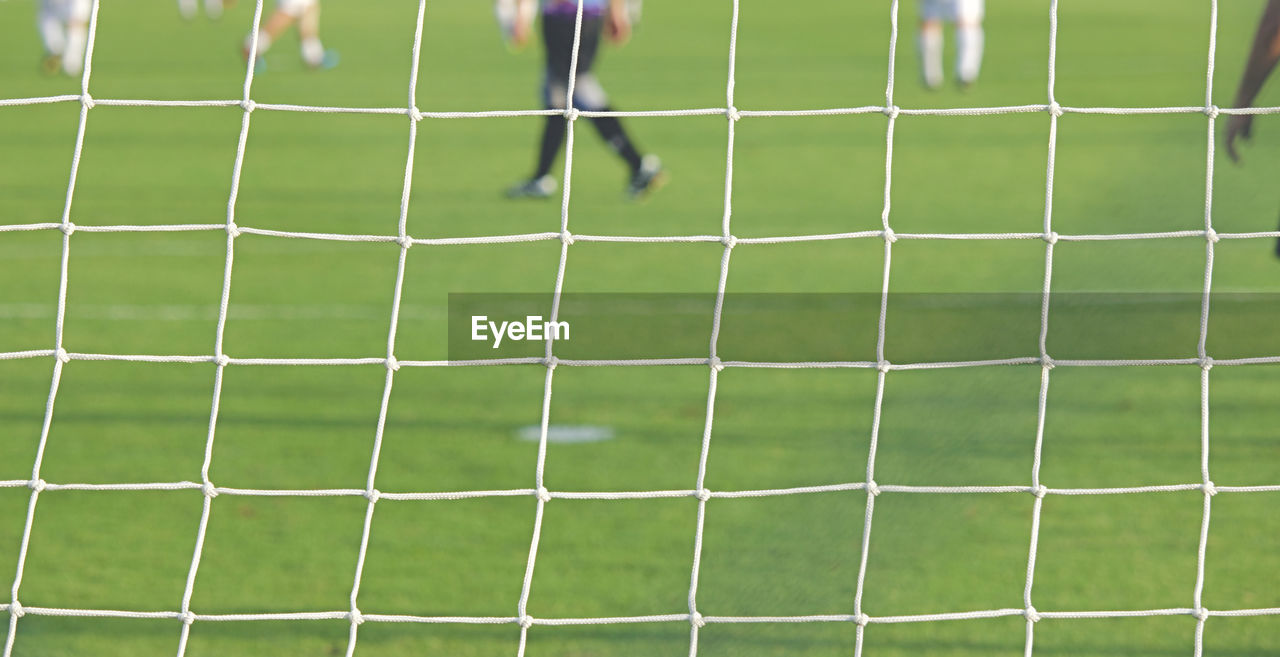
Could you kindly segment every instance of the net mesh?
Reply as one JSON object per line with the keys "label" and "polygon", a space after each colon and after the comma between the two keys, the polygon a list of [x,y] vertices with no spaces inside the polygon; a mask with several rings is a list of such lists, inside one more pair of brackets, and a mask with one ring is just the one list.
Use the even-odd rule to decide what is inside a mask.
{"label": "net mesh", "polygon": [[[61,221],[0,226],[0,231],[60,231],[63,235],[54,348],[0,353],[0,360],[53,359],[53,374],[30,479],[0,481],[0,487],[31,489],[10,600],[0,606],[10,619],[3,657],[12,656],[21,618],[27,615],[168,619],[182,621],[178,657],[184,655],[192,623],[205,621],[348,620],[350,627],[346,655],[353,655],[362,622],[406,623],[511,624],[520,627],[519,655],[524,655],[529,627],[668,622],[690,626],[689,655],[697,654],[700,628],[713,623],[854,623],[857,628],[855,655],[861,654],[867,624],[945,621],[1020,616],[1026,619],[1025,655],[1033,655],[1035,622],[1045,618],[1195,617],[1194,655],[1202,655],[1205,620],[1210,617],[1280,615],[1280,608],[1207,610],[1202,603],[1206,549],[1214,494],[1280,491],[1280,485],[1215,486],[1208,471],[1210,370],[1214,367],[1280,363],[1280,356],[1213,360],[1206,349],[1216,242],[1280,237],[1280,232],[1220,233],[1213,229],[1212,214],[1216,119],[1224,115],[1280,113],[1280,107],[1218,108],[1212,101],[1218,2],[1207,2],[1209,31],[1204,104],[1163,107],[1070,107],[1059,104],[1054,95],[1058,12],[1058,0],[1049,3],[1048,89],[1046,103],[972,108],[901,108],[894,104],[895,60],[899,34],[899,0],[889,4],[889,60],[884,105],[787,111],[737,109],[734,100],[735,60],[740,2],[732,0],[725,107],[601,112],[566,110],[435,112],[419,109],[416,92],[426,1],[419,0],[406,107],[338,107],[259,103],[251,98],[255,67],[247,65],[241,99],[186,101],[94,98],[89,94],[99,1],[93,1],[80,94],[27,98],[0,98],[0,106],[79,103],[79,124]],[[549,339],[543,358],[512,358],[466,361],[396,359],[396,338],[407,253],[411,247],[559,240],[561,246],[550,320],[556,322],[570,246],[577,242],[709,242],[723,245],[707,359],[577,360],[556,358]],[[386,375],[366,486],[361,489],[248,489],[217,486],[209,477],[225,368],[231,366],[294,366],[365,365],[386,367]],[[204,501],[180,606],[169,612],[23,606],[20,602],[23,575],[39,497],[52,491],[181,490],[202,490]],[[246,234],[290,239],[396,243],[400,249],[385,356],[361,358],[233,358],[224,349],[236,239]],[[408,143],[397,235],[290,232],[237,225],[236,203],[252,115],[257,111],[404,115],[408,120]],[[554,491],[545,487],[544,470],[554,377],[558,366],[708,366],[708,394],[697,478],[690,489],[605,492]],[[545,365],[540,433],[532,488],[438,492],[383,492],[375,484],[392,386],[400,368],[529,365]],[[713,616],[700,613],[697,598],[707,503],[710,499],[801,495],[834,491],[866,491],[866,503],[856,590],[850,614],[790,616]],[[711,491],[705,485],[714,425],[718,374],[725,368],[860,368],[878,372],[866,475],[863,481],[779,489]],[[215,364],[215,379],[200,480],[114,484],[45,482],[40,473],[64,366],[74,360]],[[900,616],[870,616],[862,606],[876,498],[881,494],[1031,494],[1034,500],[1022,607]],[[102,354],[67,351],[63,342],[71,236],[76,232],[172,232],[219,231],[226,233],[226,255],[214,353],[197,355]],[[450,500],[505,496],[532,496],[538,502],[522,587],[513,615],[497,617],[394,615],[362,612],[358,600],[374,509],[377,502]],[[752,362],[720,360],[717,342],[731,256],[737,246],[857,239],[882,241],[884,261],[875,362]],[[1200,481],[1120,488],[1049,488],[1040,481],[1041,457],[1051,371],[1056,367],[1136,366],[1192,366],[1200,369]],[[1195,580],[1186,607],[1120,610],[1039,610],[1032,604],[1042,502],[1046,496],[1110,495],[1202,490],[1203,500]],[[893,245],[900,240],[1043,240],[1045,255],[1038,354],[998,360],[892,363],[885,359],[885,334]],[[998,366],[1039,367],[1040,382],[1034,459],[1027,486],[913,486],[876,483],[876,451],[886,379],[895,371]],[[71,220],[77,173],[90,111],[96,106],[235,107],[243,110],[225,224],[75,225]],[[621,499],[696,498],[698,507],[686,610],[660,615],[615,617],[545,618],[530,616],[528,607],[546,504],[556,499]],[[319,612],[231,614],[198,614],[190,608],[213,502],[217,496],[364,496],[367,504],[348,609]],[[594,116],[673,117],[719,115],[728,120],[722,231],[719,235],[653,236],[585,235],[570,232],[569,214],[576,121]],[[994,115],[1042,112],[1049,120],[1042,232],[986,233],[897,233],[891,225],[894,130],[900,116]],[[1137,360],[1056,360],[1048,353],[1047,342],[1055,244],[1065,241],[1115,241],[1189,239],[1204,241],[1205,261],[1197,356],[1188,358]],[[737,238],[731,230],[735,126],[743,118],[877,114],[886,116],[885,186],[880,231]],[[408,235],[407,220],[418,124],[425,120],[550,116],[563,115],[568,125],[559,232],[426,239]],[[1053,230],[1054,170],[1059,118],[1068,113],[1127,115],[1152,114],[1204,114],[1206,121],[1204,229],[1166,232],[1062,235]],[[255,56],[264,0],[256,1],[249,61]],[[573,56],[576,63],[584,13],[579,0]],[[566,97],[572,100],[575,80],[571,74]]]}

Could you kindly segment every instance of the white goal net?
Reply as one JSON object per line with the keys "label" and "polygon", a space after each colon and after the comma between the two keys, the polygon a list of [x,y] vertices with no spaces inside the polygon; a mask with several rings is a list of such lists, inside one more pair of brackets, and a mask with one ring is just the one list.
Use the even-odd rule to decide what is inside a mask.
{"label": "white goal net", "polygon": [[[192,624],[221,621],[346,620],[350,627],[346,655],[355,653],[363,623],[508,624],[520,628],[519,655],[524,655],[528,631],[535,626],[665,623],[688,625],[690,655],[698,654],[700,630],[713,623],[851,623],[857,626],[857,654],[861,654],[865,626],[1018,616],[1026,620],[1025,655],[1035,653],[1034,628],[1041,619],[1187,615],[1197,619],[1193,655],[1201,655],[1206,620],[1215,616],[1280,615],[1280,608],[1208,609],[1202,604],[1206,550],[1215,494],[1280,490],[1280,486],[1216,486],[1212,480],[1209,461],[1211,368],[1280,363],[1280,357],[1215,360],[1207,348],[1215,248],[1220,241],[1278,237],[1277,232],[1229,233],[1216,231],[1213,224],[1215,126],[1224,115],[1276,113],[1280,108],[1230,109],[1217,107],[1212,100],[1218,2],[1206,2],[1207,49],[1203,103],[1170,107],[1069,107],[1057,102],[1054,81],[1059,0],[1049,0],[1048,87],[1046,97],[1026,105],[971,108],[905,108],[895,104],[895,54],[899,46],[899,0],[887,5],[889,64],[883,105],[799,110],[739,109],[735,104],[735,53],[740,9],[749,12],[751,3],[732,0],[732,22],[726,26],[729,61],[724,107],[618,112],[567,110],[436,112],[418,106],[417,84],[426,0],[419,1],[407,101],[403,107],[329,107],[255,102],[253,65],[246,68],[241,98],[193,101],[99,98],[92,96],[94,39],[100,12],[111,12],[113,3],[94,1],[79,94],[33,98],[0,98],[0,106],[78,103],[79,120],[62,218],[53,222],[0,226],[0,235],[16,231],[60,231],[62,244],[56,332],[49,348],[0,353],[0,360],[43,359],[52,362],[52,376],[38,446],[28,479],[0,481],[0,487],[31,490],[10,595],[0,608],[9,618],[3,657],[10,657],[23,639],[23,617],[58,616],[168,619],[175,622],[176,654],[183,657]],[[558,359],[549,340],[543,357],[469,361],[416,361],[397,358],[397,331],[407,255],[411,248],[535,241],[560,242],[560,253],[550,320],[557,317],[568,255],[575,242],[697,242],[723,245],[712,325],[706,358],[609,361]],[[385,385],[364,489],[266,490],[221,487],[210,479],[225,369],[246,366],[385,366]],[[183,593],[168,612],[41,607],[23,604],[23,574],[42,497],[63,490],[185,490],[202,490],[204,498]],[[402,368],[531,365],[545,365],[537,459],[527,489],[436,492],[382,491],[377,486],[379,455],[393,386]],[[237,242],[245,234],[282,239],[393,243],[400,247],[385,354],[339,359],[236,358],[234,344],[224,344]],[[403,115],[408,142],[397,234],[339,234],[278,231],[238,224],[236,210],[246,143],[254,116],[259,112]],[[558,368],[631,365],[703,367],[709,372],[698,474],[687,489],[589,492],[557,491],[543,480],[554,387]],[[698,597],[705,519],[712,499],[800,495],[835,491],[866,491],[866,502],[856,593],[845,614],[741,617],[703,614]],[[718,376],[725,368],[860,368],[878,373],[865,479],[838,484],[763,490],[709,490],[706,484],[707,462],[714,443]],[[215,366],[204,462],[188,481],[105,484],[45,481],[41,469],[64,369],[72,361],[206,362]],[[880,494],[1017,494],[1034,496],[1022,605],[1014,607],[907,616],[882,616],[862,605],[877,500]],[[731,257],[738,248],[823,240],[865,240],[883,243],[883,278],[875,362],[748,362],[721,360],[716,349]],[[1200,368],[1200,479],[1162,485],[1116,488],[1052,488],[1041,482],[1041,454],[1049,390],[1055,367],[1103,367],[1157,364]],[[208,231],[226,234],[226,253],[216,338],[209,353],[190,355],[78,352],[62,338],[68,286],[68,262],[78,233]],[[389,615],[361,605],[361,580],[376,505],[411,500],[446,500],[523,495],[537,500],[522,585],[507,617]],[[1003,360],[891,363],[884,356],[894,244],[904,240],[1020,240],[1045,242],[1039,352]],[[1046,496],[1122,495],[1167,491],[1202,491],[1203,501],[1195,580],[1187,582],[1186,606],[1175,608],[1112,610],[1037,608],[1034,584],[1042,503]],[[876,481],[876,452],[886,380],[905,370],[991,366],[1037,368],[1041,374],[1034,462],[1024,484],[1010,486],[908,486]],[[529,607],[546,505],[558,499],[615,499],[696,498],[698,502],[686,608],[652,616],[553,618],[534,616]],[[237,107],[243,111],[224,224],[88,225],[74,223],[77,169],[95,108],[104,106]],[[367,506],[348,608],[321,612],[205,614],[192,606],[212,507],[224,496],[341,496],[366,498]],[[723,116],[727,124],[721,234],[648,237],[572,233],[570,206],[577,120],[606,114],[626,117]],[[1048,119],[1043,230],[1023,233],[896,233],[891,212],[895,125],[902,116],[1002,115],[1043,114]],[[1139,361],[1054,359],[1047,345],[1056,244],[1074,241],[1121,241],[1196,239],[1204,243],[1204,282],[1197,353],[1187,358]],[[419,123],[471,118],[501,118],[561,115],[568,121],[559,231],[452,238],[415,237],[406,229]],[[886,154],[881,229],[860,232],[739,238],[733,232],[734,146],[737,123],[783,116],[858,115],[884,114]],[[1199,230],[1121,234],[1060,234],[1054,230],[1054,171],[1060,119],[1069,114],[1203,114],[1205,122],[1204,226]],[[263,0],[256,2],[254,26],[263,20]],[[574,79],[570,77],[567,96],[574,97]]]}

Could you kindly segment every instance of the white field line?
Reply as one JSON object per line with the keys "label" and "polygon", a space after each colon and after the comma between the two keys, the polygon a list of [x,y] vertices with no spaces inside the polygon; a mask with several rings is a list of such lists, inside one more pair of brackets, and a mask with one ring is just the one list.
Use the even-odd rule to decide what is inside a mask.
{"label": "white field line", "polygon": [[[203,304],[72,304],[69,314],[75,318],[82,319],[128,321],[215,321],[219,315],[217,303]],[[386,320],[385,308],[375,305],[318,304],[314,305],[234,304],[228,310],[229,319],[247,321],[282,320]],[[0,303],[0,320],[49,319],[54,318],[56,309],[52,303]],[[444,306],[418,306],[404,305],[401,309],[402,317],[418,320],[438,320],[447,316]]]}

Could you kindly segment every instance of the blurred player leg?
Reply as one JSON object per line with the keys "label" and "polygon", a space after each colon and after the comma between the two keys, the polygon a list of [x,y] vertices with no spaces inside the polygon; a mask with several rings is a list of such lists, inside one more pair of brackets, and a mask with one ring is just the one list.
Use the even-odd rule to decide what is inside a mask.
{"label": "blurred player leg", "polygon": [[[287,12],[277,8],[268,18],[257,33],[257,54],[260,59],[271,47],[275,39],[292,25],[296,18]],[[251,33],[245,38],[244,47],[244,53],[247,58],[249,49],[253,36]]]}
{"label": "blurred player leg", "polygon": [[324,68],[331,68],[337,64],[336,56],[333,52],[326,51],[319,37],[320,11],[319,1],[311,0],[303,10],[299,18],[299,33],[302,57],[305,63],[313,69]]}
{"label": "blurred player leg", "polygon": [[62,17],[56,0],[42,0],[38,11],[37,24],[45,50],[45,56],[42,62],[42,70],[47,74],[54,74],[60,70],[62,57],[66,48],[66,24]]}
{"label": "blurred player leg", "polygon": [[[582,39],[579,48],[575,85],[574,104],[578,109],[590,111],[612,111],[607,94],[595,75],[591,72],[599,47],[602,26],[597,19],[589,25],[584,19]],[[628,136],[620,120],[616,117],[592,117],[591,122],[609,147],[625,161],[633,178],[640,172],[642,158]]]}
{"label": "blurred player leg", "polygon": [[184,19],[191,20],[195,18],[198,10],[198,0],[178,0],[177,3],[180,14]]}
{"label": "blurred player leg", "polygon": [[[592,117],[591,121],[604,141],[627,164],[629,179],[627,193],[632,198],[638,198],[660,187],[666,179],[659,160],[655,155],[642,156],[635,146],[618,116]],[[580,45],[574,99],[575,107],[592,111],[613,111],[605,90],[591,71],[599,45],[603,26],[593,28],[589,39],[585,24]]]}
{"label": "blurred player leg", "polygon": [[206,15],[211,19],[216,19],[220,18],[223,12],[223,0],[205,0],[204,7]]}
{"label": "blurred player leg", "polygon": [[976,81],[979,75],[982,61],[985,35],[982,25],[984,9],[984,0],[956,0],[956,44],[957,54],[956,67],[957,81],[962,87],[970,85]]}
{"label": "blurred player leg", "polygon": [[92,0],[71,0],[67,6],[66,25],[66,40],[62,60],[63,71],[69,76],[78,76],[83,70],[88,27],[92,5]]}
{"label": "blurred player leg", "polygon": [[[266,70],[264,56],[271,47],[276,39],[295,23],[308,0],[277,0],[274,10],[261,26],[257,34],[257,48],[254,66],[255,72],[261,73]],[[249,56],[253,35],[252,33],[245,37],[242,53],[246,60]]]}
{"label": "blurred player leg", "polygon": [[942,20],[948,17],[949,0],[920,0],[920,27],[917,37],[917,43],[921,66],[922,80],[928,89],[938,89],[943,83],[943,38]]}
{"label": "blurred player leg", "polygon": [[[543,15],[542,28],[546,57],[546,66],[542,88],[544,108],[561,110],[566,109],[570,72],[573,67],[575,78],[572,104],[575,109],[590,111],[612,111],[607,94],[591,70],[604,32],[605,20],[599,13],[584,14],[578,39],[576,69],[573,65],[576,15],[547,12]],[[655,156],[642,157],[630,139],[618,117],[591,117],[591,122],[606,143],[628,165],[629,179],[628,193],[634,198],[653,190],[661,181],[663,172],[659,161]],[[536,167],[532,177],[508,189],[507,195],[511,197],[547,197],[555,190],[555,180],[550,175],[551,168],[562,147],[567,128],[565,120],[558,116],[548,116],[540,139]]]}
{"label": "blurred player leg", "polygon": [[[543,106],[548,109],[564,110],[566,106],[567,85],[571,63],[575,27],[573,21],[551,16],[544,16],[541,24],[546,60],[542,90]],[[556,189],[556,181],[549,173],[562,147],[567,130],[566,120],[560,116],[547,116],[540,137],[535,169],[530,178],[507,189],[507,196],[514,198],[546,198]],[[588,43],[592,33],[598,34],[601,27],[599,19],[583,16],[582,39],[580,57],[587,50],[594,50]]]}

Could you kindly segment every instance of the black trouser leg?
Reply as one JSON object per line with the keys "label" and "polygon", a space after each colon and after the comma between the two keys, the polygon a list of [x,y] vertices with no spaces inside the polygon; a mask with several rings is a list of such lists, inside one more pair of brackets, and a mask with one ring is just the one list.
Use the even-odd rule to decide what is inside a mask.
{"label": "black trouser leg", "polygon": [[[1276,253],[1277,257],[1280,257],[1280,238],[1277,238],[1276,249]],[[1276,229],[1280,231],[1280,228]]]}
{"label": "black trouser leg", "polygon": [[534,179],[540,178],[548,174],[560,150],[565,138],[566,130],[566,120],[560,116],[546,116],[540,144],[536,171],[533,176]]}
{"label": "black trouser leg", "polygon": [[[641,156],[634,146],[618,118],[611,116],[592,117],[591,121],[607,144],[628,164],[633,175],[641,168]],[[611,108],[605,108],[605,111],[611,111]]]}

